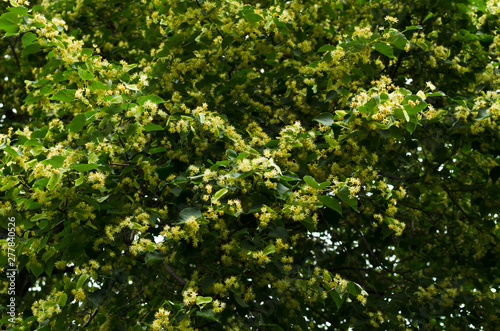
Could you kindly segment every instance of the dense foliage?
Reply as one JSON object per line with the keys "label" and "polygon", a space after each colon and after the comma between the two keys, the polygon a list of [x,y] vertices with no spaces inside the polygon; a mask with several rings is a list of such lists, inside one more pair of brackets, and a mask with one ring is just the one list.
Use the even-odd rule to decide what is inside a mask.
{"label": "dense foliage", "polygon": [[60,330],[88,328],[98,330],[230,330],[387,329],[495,329],[500,315],[500,255],[498,214],[500,210],[500,64],[499,5],[497,1],[270,0],[257,1],[185,0],[81,0],[41,1],[11,0],[0,5],[0,106],[3,113],[0,130],[0,212],[2,216],[2,302],[7,302],[7,216],[16,218],[17,316],[13,325],[2,305],[2,329]]}

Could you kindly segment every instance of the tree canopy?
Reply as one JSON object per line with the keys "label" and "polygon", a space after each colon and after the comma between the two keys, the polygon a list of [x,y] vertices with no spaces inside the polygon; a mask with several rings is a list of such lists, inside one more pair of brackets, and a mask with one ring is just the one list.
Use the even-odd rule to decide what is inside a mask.
{"label": "tree canopy", "polygon": [[7,221],[16,221],[16,318],[12,324],[3,305],[0,326],[8,330],[201,330],[416,329],[435,330],[492,329],[500,323],[500,225],[500,120],[500,5],[497,1],[267,0],[258,1],[220,0],[85,0],[41,1],[13,0],[0,3],[0,110],[0,173],[2,303],[9,300]]}

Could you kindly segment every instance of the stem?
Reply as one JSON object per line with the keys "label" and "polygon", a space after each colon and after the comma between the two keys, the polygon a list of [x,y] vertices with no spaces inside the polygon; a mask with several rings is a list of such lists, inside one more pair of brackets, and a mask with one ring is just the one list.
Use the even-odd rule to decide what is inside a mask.
{"label": "stem", "polygon": [[18,68],[21,68],[21,65],[19,59],[15,50],[14,46],[11,41],[10,38],[7,38],[7,39],[9,42],[10,47],[12,51],[17,64]]}
{"label": "stem", "polygon": [[180,285],[184,287],[185,286],[187,282],[173,270],[170,266],[165,263],[164,264],[168,273],[174,277],[174,278]]}
{"label": "stem", "polygon": [[100,306],[98,306],[91,315],[87,321],[84,325],[83,327],[87,327],[95,317],[98,312],[100,308]]}

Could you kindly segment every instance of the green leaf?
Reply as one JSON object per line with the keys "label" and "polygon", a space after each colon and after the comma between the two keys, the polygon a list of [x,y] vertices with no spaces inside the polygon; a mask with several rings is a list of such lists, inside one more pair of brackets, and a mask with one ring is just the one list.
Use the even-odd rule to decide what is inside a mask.
{"label": "green leaf", "polygon": [[361,286],[351,281],[350,283],[349,281],[347,287],[350,295],[356,296],[359,295],[361,290],[362,290]]}
{"label": "green leaf", "polygon": [[333,18],[337,18],[336,17],[335,13],[330,5],[326,2],[327,3],[324,3],[322,7],[325,12],[330,16]]}
{"label": "green leaf", "polygon": [[403,50],[408,42],[408,41],[405,36],[400,32],[396,30],[392,30],[390,33],[390,37],[388,38],[391,43],[392,44],[396,47]]}
{"label": "green leaf", "polygon": [[28,32],[24,34],[22,38],[22,43],[24,47],[28,46],[29,45],[35,40],[37,39],[37,37],[34,33],[30,32]]}
{"label": "green leaf", "polygon": [[11,12],[7,13],[4,13],[4,14],[0,16],[0,29],[6,31],[7,35],[12,35],[16,33],[19,29],[18,24],[20,23],[20,19],[18,15],[18,14]]}
{"label": "green leaf", "polygon": [[336,305],[338,309],[340,309],[342,305],[344,300],[342,299],[336,289],[332,289],[334,290],[329,291],[330,297],[332,298]]}
{"label": "green leaf", "polygon": [[329,45],[324,45],[320,47],[317,52],[319,53],[324,52],[333,51],[337,49],[337,46]]}
{"label": "green leaf", "polygon": [[243,11],[242,13],[244,18],[248,21],[251,22],[258,22],[264,19],[263,18],[263,17],[259,15],[254,13],[254,12],[247,11]]}
{"label": "green leaf", "polygon": [[162,98],[156,95],[149,95],[147,96],[143,96],[138,98],[137,103],[141,106],[143,106],[146,101],[150,101],[156,104],[161,104],[165,102]]}
{"label": "green leaf", "polygon": [[263,254],[267,256],[268,255],[276,252],[275,247],[275,246],[271,244],[272,245],[269,245],[264,249]]}
{"label": "green leaf", "polygon": [[18,7],[12,7],[8,8],[9,11],[18,15],[22,17],[23,16],[28,14],[28,9],[24,7],[20,6],[16,6]]}
{"label": "green leaf", "polygon": [[330,113],[321,113],[321,114],[317,116],[314,120],[326,126],[331,126],[334,122],[334,118],[332,114]]}
{"label": "green leaf", "polygon": [[409,122],[405,123],[405,128],[411,135],[414,132],[417,126],[417,123],[412,122]]}
{"label": "green leaf", "polygon": [[147,252],[145,256],[145,261],[147,264],[158,261],[162,261],[165,259],[165,255],[163,253],[159,252]]}
{"label": "green leaf", "polygon": [[310,232],[315,232],[316,230],[314,223],[310,217],[308,217],[304,220],[300,221],[301,224]]}
{"label": "green leaf", "polygon": [[196,311],[196,316],[199,316],[216,322],[220,322],[220,320],[217,314],[214,313],[212,309],[208,309],[210,310],[200,311]]}
{"label": "green leaf", "polygon": [[37,278],[43,273],[45,268],[44,267],[43,263],[40,261],[32,261],[30,264],[30,269],[34,276]]}
{"label": "green leaf", "polygon": [[19,156],[19,154],[11,147],[7,145],[4,146],[0,148],[6,151],[9,155],[14,156]]}
{"label": "green leaf", "polygon": [[67,295],[66,293],[62,293],[57,302],[57,305],[61,306],[59,307],[64,307],[66,305],[67,301]]}
{"label": "green leaf", "polygon": [[189,218],[193,216],[196,220],[197,219],[203,216],[202,215],[201,211],[197,209],[192,207],[189,207],[182,210],[179,215],[179,219],[178,224],[181,224],[186,222]]}
{"label": "green leaf", "polygon": [[393,54],[393,50],[391,46],[386,43],[382,42],[375,42],[374,45],[375,50],[390,58],[395,58],[395,56]]}
{"label": "green leaf", "polygon": [[309,186],[316,189],[320,189],[320,186],[313,177],[307,175],[303,177],[304,182]]}
{"label": "green leaf", "polygon": [[97,164],[73,164],[69,166],[75,170],[80,172],[84,172],[88,171],[93,170],[99,167],[99,165]]}
{"label": "green leaf", "polygon": [[338,191],[337,195],[341,200],[352,208],[356,211],[358,211],[357,207],[357,203],[358,203],[357,199],[353,198],[350,197],[350,194],[348,186],[342,186]]}
{"label": "green leaf", "polygon": [[159,147],[155,148],[148,149],[150,150],[148,151],[151,155],[159,153],[165,152],[168,150],[164,147]]}
{"label": "green leaf", "polygon": [[49,99],[54,100],[62,101],[66,102],[70,102],[74,101],[74,97],[75,95],[76,89],[63,89],[58,91]]}
{"label": "green leaf", "polygon": [[[42,256],[42,260],[46,262],[48,260],[58,251],[56,250],[52,248],[52,249],[45,251]],[[40,251],[41,247],[40,248],[39,246],[38,251]]]}
{"label": "green leaf", "polygon": [[165,129],[161,126],[156,124],[149,124],[143,127],[146,132],[158,131],[162,131]]}
{"label": "green leaf", "polygon": [[479,121],[486,118],[491,117],[491,115],[487,107],[481,107],[478,111],[478,112],[475,118],[474,119],[475,121]]}
{"label": "green leaf", "polygon": [[322,195],[321,195],[317,197],[319,198],[318,199],[326,206],[342,215],[342,209],[340,204],[335,198]]}
{"label": "green leaf", "polygon": [[79,67],[78,71],[78,75],[84,80],[87,80],[92,79],[96,76],[94,74],[86,70],[80,69]]}
{"label": "green leaf", "polygon": [[199,305],[205,305],[213,301],[212,297],[208,297],[198,296],[196,300],[196,304]]}
{"label": "green leaf", "polygon": [[58,173],[53,173],[50,178],[46,188],[50,191],[54,189],[55,187],[60,181],[62,177],[62,173],[60,172],[56,172]]}
{"label": "green leaf", "polygon": [[228,192],[228,190],[227,188],[223,188],[216,192],[214,196],[212,197],[211,201],[212,203],[216,203],[220,198]]}
{"label": "green leaf", "polygon": [[421,25],[417,25],[415,26],[409,26],[404,29],[407,31],[419,29],[422,29],[422,26]]}
{"label": "green leaf", "polygon": [[83,114],[79,114],[74,117],[69,126],[69,130],[76,133],[80,131],[84,126],[86,121],[86,116]]}
{"label": "green leaf", "polygon": [[28,55],[36,53],[40,51],[41,49],[41,45],[38,43],[33,43],[28,45],[27,45],[22,52],[21,56],[24,57]]}
{"label": "green leaf", "polygon": [[85,282],[89,279],[90,275],[86,273],[83,274],[82,273],[78,280],[76,285],[76,289],[78,289],[82,288]]}
{"label": "green leaf", "polygon": [[234,298],[235,300],[238,304],[240,306],[243,308],[248,308],[249,306],[241,297],[240,295],[234,294]]}
{"label": "green leaf", "polygon": [[46,214],[36,214],[30,218],[30,222],[35,222],[42,219],[50,219],[48,215]]}
{"label": "green leaf", "polygon": [[289,33],[287,25],[283,22],[282,22],[275,18],[274,20],[273,20],[279,32],[285,34],[285,35],[289,35]]}
{"label": "green leaf", "polygon": [[56,155],[52,157],[50,158],[52,159],[42,161],[41,163],[47,165],[52,165],[52,167],[57,168],[61,168],[63,165],[66,158],[65,156],[60,155]]}
{"label": "green leaf", "polygon": [[427,93],[426,96],[427,97],[445,96],[447,95],[445,93],[441,91],[436,91],[438,92]]}

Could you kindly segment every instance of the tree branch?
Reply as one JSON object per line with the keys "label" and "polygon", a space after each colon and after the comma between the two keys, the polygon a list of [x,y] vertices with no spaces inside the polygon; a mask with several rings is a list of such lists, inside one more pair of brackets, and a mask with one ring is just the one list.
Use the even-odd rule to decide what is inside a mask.
{"label": "tree branch", "polygon": [[21,65],[19,59],[15,50],[14,46],[11,41],[10,38],[7,38],[7,39],[9,42],[10,47],[12,51],[17,64],[18,68],[21,68]]}
{"label": "tree branch", "polygon": [[87,321],[84,325],[83,328],[88,327],[92,320],[94,319],[100,308],[100,306],[98,306],[91,315]]}
{"label": "tree branch", "polygon": [[183,287],[185,286],[187,282],[181,277],[165,262],[164,263],[164,264],[168,273]]}

